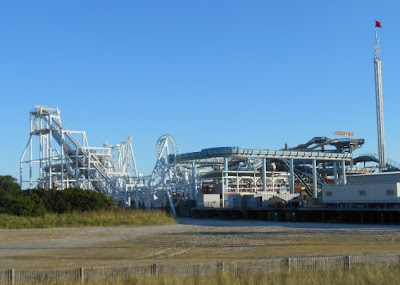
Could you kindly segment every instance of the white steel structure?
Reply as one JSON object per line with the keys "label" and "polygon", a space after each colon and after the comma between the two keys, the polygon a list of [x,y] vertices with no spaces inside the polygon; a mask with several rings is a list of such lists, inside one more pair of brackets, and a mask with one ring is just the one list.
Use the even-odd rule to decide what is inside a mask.
{"label": "white steel structure", "polygon": [[[30,113],[30,136],[21,158],[20,175],[21,186],[36,187],[62,189],[72,187],[78,187],[105,192],[108,195],[119,196],[125,192],[125,185],[135,183],[138,177],[135,159],[131,143],[133,138],[128,137],[126,141],[115,147],[105,143],[103,147],[90,147],[86,135],[85,131],[74,131],[68,130],[61,124],[60,112],[59,108],[51,108],[44,106],[36,106],[34,111]],[[28,165],[28,178],[24,174],[24,168]],[[25,159],[28,153],[29,158]],[[34,174],[35,170],[39,173]]]}
{"label": "white steel structure", "polygon": [[375,78],[375,85],[376,103],[377,123],[378,145],[378,150],[379,166],[381,170],[384,170],[386,167],[385,148],[384,129],[384,124],[383,101],[382,79],[381,66],[381,61],[379,57],[380,52],[379,45],[379,41],[377,35],[377,28],[376,26],[375,37],[375,56],[374,60]]}
{"label": "white steel structure", "polygon": [[[148,183],[148,193],[153,199],[150,198],[149,201],[161,200],[162,205],[166,204],[165,199],[168,199],[169,205],[174,205],[173,199],[175,201],[175,205],[182,201],[188,200],[188,194],[190,190],[190,174],[188,169],[177,162],[176,157],[179,153],[179,148],[174,138],[170,135],[166,134],[159,138],[156,144],[156,152],[157,160],[155,166]],[[176,215],[174,207],[171,207],[174,215]]]}
{"label": "white steel structure", "polygon": [[34,111],[30,113],[30,126],[29,139],[20,161],[20,183],[23,188],[38,187],[48,189],[61,189],[76,187],[102,192],[122,203],[128,208],[157,209],[171,208],[171,212],[176,215],[175,208],[178,204],[187,205],[200,200],[204,194],[215,194],[220,198],[221,206],[225,207],[225,198],[234,194],[244,195],[261,193],[266,194],[298,193],[302,188],[311,196],[317,197],[320,185],[325,184],[326,176],[333,176],[336,184],[341,173],[340,183],[346,184],[346,164],[352,160],[352,150],[361,146],[364,141],[355,139],[340,140],[323,137],[317,137],[294,148],[285,150],[247,149],[235,147],[221,147],[205,149],[196,152],[180,154],[178,145],[173,137],[167,134],[160,137],[156,144],[156,163],[151,175],[145,176],[138,173],[132,146],[132,138],[128,137],[126,141],[114,146],[104,142],[103,147],[93,147],[89,145],[85,131],[69,131],[61,124],[60,109],[45,106],[36,106]]}
{"label": "white steel structure", "polygon": [[59,108],[50,108],[46,106],[36,106],[34,111],[30,113],[30,129],[28,142],[23,152],[20,162],[20,183],[23,188],[32,188],[36,187],[48,189],[62,189],[76,187],[102,192],[115,199],[124,202],[128,208],[133,200],[135,208],[145,208],[145,209],[170,207],[175,216],[174,201],[175,205],[181,201],[187,199],[190,188],[190,174],[188,169],[177,163],[175,157],[179,152],[179,148],[173,137],[169,135],[162,136],[157,142],[156,148],[157,160],[154,170],[150,176],[144,176],[138,173],[132,145],[132,137],[128,137],[126,141],[114,146],[104,142],[103,147],[90,147],[85,131],[75,131],[67,130],[61,122],[60,112]]}

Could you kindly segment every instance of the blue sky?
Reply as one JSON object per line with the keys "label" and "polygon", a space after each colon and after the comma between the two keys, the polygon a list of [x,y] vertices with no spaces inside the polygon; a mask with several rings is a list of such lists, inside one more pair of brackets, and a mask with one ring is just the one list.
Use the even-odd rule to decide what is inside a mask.
{"label": "blue sky", "polygon": [[17,177],[19,170],[19,158],[28,139],[29,113],[37,104],[61,108],[63,124],[70,130],[86,130],[91,146],[100,146],[105,141],[115,145],[131,134],[134,138],[133,144],[139,171],[146,174],[150,173],[155,162],[155,144],[159,136],[168,133],[175,137],[183,153],[216,146],[232,146],[277,149],[302,143],[315,136],[333,137],[334,130],[355,132],[356,137],[366,139],[365,145],[358,153],[377,152],[373,59],[374,53],[374,19],[380,20],[383,27],[380,31],[387,157],[400,161],[400,150],[396,144],[400,139],[397,125],[399,121],[400,87],[398,80],[400,40],[399,1],[232,1],[39,1],[3,1],[0,5],[0,82],[1,106],[0,175],[10,174]]}

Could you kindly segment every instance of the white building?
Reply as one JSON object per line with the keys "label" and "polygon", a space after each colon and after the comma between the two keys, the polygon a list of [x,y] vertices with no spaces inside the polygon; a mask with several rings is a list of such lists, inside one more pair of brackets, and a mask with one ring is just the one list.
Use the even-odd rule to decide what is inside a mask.
{"label": "white building", "polygon": [[331,203],[400,203],[400,172],[388,172],[384,173],[348,176],[346,185],[324,185],[322,188],[322,202],[326,204]]}

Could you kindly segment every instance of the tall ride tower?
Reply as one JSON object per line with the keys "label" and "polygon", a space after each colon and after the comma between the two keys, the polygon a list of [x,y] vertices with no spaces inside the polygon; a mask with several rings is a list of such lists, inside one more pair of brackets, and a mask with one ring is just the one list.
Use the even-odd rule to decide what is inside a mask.
{"label": "tall ride tower", "polygon": [[384,127],[383,101],[382,81],[381,66],[381,61],[379,57],[380,52],[379,47],[379,42],[378,38],[377,33],[378,28],[381,28],[381,23],[378,21],[376,21],[375,28],[375,56],[374,60],[375,78],[376,107],[377,117],[377,123],[378,145],[378,150],[379,166],[381,171],[385,169],[386,165],[385,152]]}

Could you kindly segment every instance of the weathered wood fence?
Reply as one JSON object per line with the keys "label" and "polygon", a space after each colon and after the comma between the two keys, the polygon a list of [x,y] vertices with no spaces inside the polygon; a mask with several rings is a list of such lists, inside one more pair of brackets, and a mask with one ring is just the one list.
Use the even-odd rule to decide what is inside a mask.
{"label": "weathered wood fence", "polygon": [[242,274],[278,272],[294,270],[314,271],[323,270],[348,269],[357,266],[365,265],[372,266],[400,266],[400,255],[392,254],[387,255],[356,255],[340,256],[306,257],[276,258],[257,260],[251,260],[235,262],[213,262],[193,264],[192,263],[178,264],[154,264],[146,266],[124,267],[101,267],[69,269],[41,270],[20,270],[12,269],[4,271],[0,271],[0,284],[16,284],[26,282],[37,282],[50,281],[55,282],[100,280],[115,280],[116,278],[129,279],[138,276],[148,275],[159,276],[166,274],[185,277],[190,276],[208,275],[217,273],[225,270],[238,275]]}

